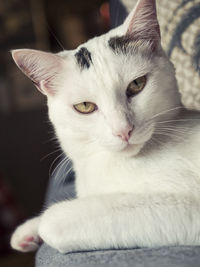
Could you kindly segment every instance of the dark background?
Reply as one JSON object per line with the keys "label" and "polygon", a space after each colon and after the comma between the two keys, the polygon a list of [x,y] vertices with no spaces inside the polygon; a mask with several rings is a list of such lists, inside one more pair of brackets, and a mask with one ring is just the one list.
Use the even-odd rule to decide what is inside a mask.
{"label": "dark background", "polygon": [[[93,36],[102,34],[108,30],[110,26],[109,19],[109,6],[106,0],[6,0],[0,0],[0,119],[0,257],[3,261],[0,266],[18,266],[16,262],[12,262],[13,256],[15,260],[16,255],[11,252],[8,243],[9,237],[15,226],[23,221],[27,218],[37,215],[42,207],[49,176],[56,164],[56,162],[52,165],[53,161],[58,157],[61,152],[53,139],[54,135],[52,127],[48,120],[47,114],[46,101],[45,97],[41,95],[28,79],[20,72],[12,60],[10,50],[18,48],[30,48],[48,51],[57,52],[64,49],[73,49]],[[23,260],[26,258],[21,259],[20,266],[25,266]]]}

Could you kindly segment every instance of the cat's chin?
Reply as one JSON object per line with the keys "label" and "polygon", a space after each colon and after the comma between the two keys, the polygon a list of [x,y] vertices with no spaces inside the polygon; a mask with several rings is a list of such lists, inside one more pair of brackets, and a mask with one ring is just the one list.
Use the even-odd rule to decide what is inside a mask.
{"label": "cat's chin", "polygon": [[137,155],[141,150],[144,147],[145,143],[146,142],[138,144],[133,144],[129,143],[125,144],[124,141],[122,145],[121,143],[121,146],[115,147],[117,146],[110,146],[105,149],[115,154],[118,154],[119,156],[132,157]]}
{"label": "cat's chin", "polygon": [[143,148],[144,144],[144,143],[140,144],[127,144],[127,146],[123,149],[120,151],[123,155],[130,157],[136,156],[141,150]]}

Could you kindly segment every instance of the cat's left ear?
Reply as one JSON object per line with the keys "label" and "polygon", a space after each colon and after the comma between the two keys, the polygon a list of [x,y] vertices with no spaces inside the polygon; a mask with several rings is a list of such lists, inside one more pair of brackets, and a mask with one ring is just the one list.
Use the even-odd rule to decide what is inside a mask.
{"label": "cat's left ear", "polygon": [[28,78],[30,78],[39,91],[45,95],[49,96],[53,96],[56,92],[58,86],[59,80],[59,76],[65,64],[64,60],[60,57],[58,55],[41,51],[28,49],[20,49],[12,51],[12,56],[14,60],[17,65]]}
{"label": "cat's left ear", "polygon": [[129,40],[136,41],[140,40],[141,41],[147,41],[152,47],[152,49],[155,49],[160,42],[161,37],[160,36],[160,29],[159,24],[157,18],[156,5],[156,1],[154,0],[138,0],[137,4],[135,8],[129,15],[125,21],[123,27],[124,28],[126,32],[126,36]]}

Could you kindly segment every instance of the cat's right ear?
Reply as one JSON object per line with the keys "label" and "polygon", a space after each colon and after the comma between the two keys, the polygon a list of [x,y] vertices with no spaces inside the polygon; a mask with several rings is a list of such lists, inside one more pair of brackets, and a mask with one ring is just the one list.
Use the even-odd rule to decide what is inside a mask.
{"label": "cat's right ear", "polygon": [[55,95],[57,86],[59,80],[58,76],[62,69],[64,65],[64,60],[60,57],[54,54],[36,50],[26,49],[19,49],[11,51],[13,59],[17,65],[27,77],[29,77],[41,93],[45,95]]}
{"label": "cat's right ear", "polygon": [[159,23],[158,22],[157,17],[156,4],[156,0],[138,0],[138,1],[135,8],[129,15],[125,21],[123,25],[124,30],[126,33],[125,35],[128,41],[140,41],[140,43],[143,41],[147,41],[153,50],[157,47],[161,40]]}

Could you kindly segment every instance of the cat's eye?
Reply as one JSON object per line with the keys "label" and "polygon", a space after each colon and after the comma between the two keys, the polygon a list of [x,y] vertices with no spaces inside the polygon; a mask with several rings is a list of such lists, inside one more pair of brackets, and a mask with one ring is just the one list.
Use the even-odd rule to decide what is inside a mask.
{"label": "cat's eye", "polygon": [[134,96],[140,92],[141,92],[144,87],[145,87],[146,83],[146,76],[143,76],[139,77],[131,82],[128,86],[126,92],[127,97],[129,98]]}
{"label": "cat's eye", "polygon": [[96,104],[89,102],[84,102],[80,103],[74,105],[75,110],[83,114],[88,114],[93,112],[98,109],[97,108]]}

